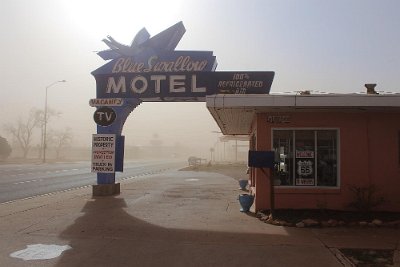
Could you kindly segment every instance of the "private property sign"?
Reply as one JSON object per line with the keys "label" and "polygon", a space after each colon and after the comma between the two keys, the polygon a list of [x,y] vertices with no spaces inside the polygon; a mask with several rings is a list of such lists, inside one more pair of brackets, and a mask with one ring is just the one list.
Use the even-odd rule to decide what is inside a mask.
{"label": "private property sign", "polygon": [[109,173],[115,173],[115,156],[116,138],[116,134],[93,134],[92,143],[92,166],[91,168],[92,172]]}

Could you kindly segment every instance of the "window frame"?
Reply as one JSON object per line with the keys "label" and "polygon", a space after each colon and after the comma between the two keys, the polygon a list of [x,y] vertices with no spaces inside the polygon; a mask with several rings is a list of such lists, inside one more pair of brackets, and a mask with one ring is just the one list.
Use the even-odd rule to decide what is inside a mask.
{"label": "window frame", "polygon": [[399,129],[397,139],[398,144],[397,148],[398,146],[398,165],[400,168],[400,131]]}
{"label": "window frame", "polygon": [[[316,172],[315,185],[310,186],[306,185],[274,185],[274,187],[281,189],[294,189],[298,190],[305,189],[330,189],[335,190],[339,189],[341,185],[340,168],[340,128],[334,128],[328,127],[330,128],[314,127],[294,127],[296,128],[288,127],[271,127],[271,149],[273,149],[274,141],[274,130],[280,130],[293,131],[293,138],[292,142],[294,146],[295,138],[295,131],[306,130],[314,131],[315,136],[317,131],[332,130],[336,131],[336,137],[337,143],[336,141],[337,160],[336,158],[337,164],[337,181],[336,186],[318,186],[317,174]],[[400,131],[399,133],[399,165],[400,163]],[[293,166],[295,166],[295,157],[293,157]],[[295,171],[293,171],[293,182],[295,178]],[[315,151],[315,157],[317,157],[317,151]],[[314,142],[317,142],[316,138]],[[293,149],[295,150],[295,146]]]}

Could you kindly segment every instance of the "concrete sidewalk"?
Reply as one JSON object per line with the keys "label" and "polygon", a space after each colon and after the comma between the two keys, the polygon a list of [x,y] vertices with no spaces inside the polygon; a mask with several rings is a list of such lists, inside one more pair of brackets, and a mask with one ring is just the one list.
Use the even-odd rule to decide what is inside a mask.
{"label": "concrete sidewalk", "polygon": [[[349,263],[339,261],[334,254],[335,248],[366,248],[395,249],[399,250],[400,230],[396,229],[367,228],[363,229],[343,228],[303,229],[274,226],[263,223],[250,214],[240,212],[237,197],[241,192],[238,188],[237,181],[230,177],[215,173],[180,171],[171,171],[164,173],[126,181],[121,184],[121,195],[114,197],[106,197],[92,198],[90,187],[0,205],[0,266],[326,266],[342,266]],[[11,257],[10,254],[36,244],[59,245],[69,245],[71,249],[66,250],[59,256],[51,259],[29,260]]]}

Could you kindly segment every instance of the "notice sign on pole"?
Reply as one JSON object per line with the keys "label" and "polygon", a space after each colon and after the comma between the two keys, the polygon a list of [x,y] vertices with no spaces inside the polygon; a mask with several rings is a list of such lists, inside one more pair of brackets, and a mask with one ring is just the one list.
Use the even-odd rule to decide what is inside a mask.
{"label": "notice sign on pole", "polygon": [[92,172],[101,173],[115,173],[115,156],[116,134],[93,134],[92,145],[92,166],[91,168]]}

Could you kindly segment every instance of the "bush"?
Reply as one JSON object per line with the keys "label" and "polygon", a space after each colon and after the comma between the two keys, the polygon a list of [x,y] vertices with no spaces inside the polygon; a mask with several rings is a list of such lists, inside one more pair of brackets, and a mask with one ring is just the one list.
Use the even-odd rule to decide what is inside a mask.
{"label": "bush", "polygon": [[4,138],[0,136],[0,160],[4,160],[5,159],[10,155],[12,151],[11,147],[5,138]]}
{"label": "bush", "polygon": [[369,212],[374,208],[380,205],[384,202],[384,198],[377,195],[378,190],[376,186],[374,185],[368,185],[370,186],[363,187],[355,186],[351,186],[349,187],[350,191],[354,194],[354,200],[348,205],[351,207],[361,212]]}

